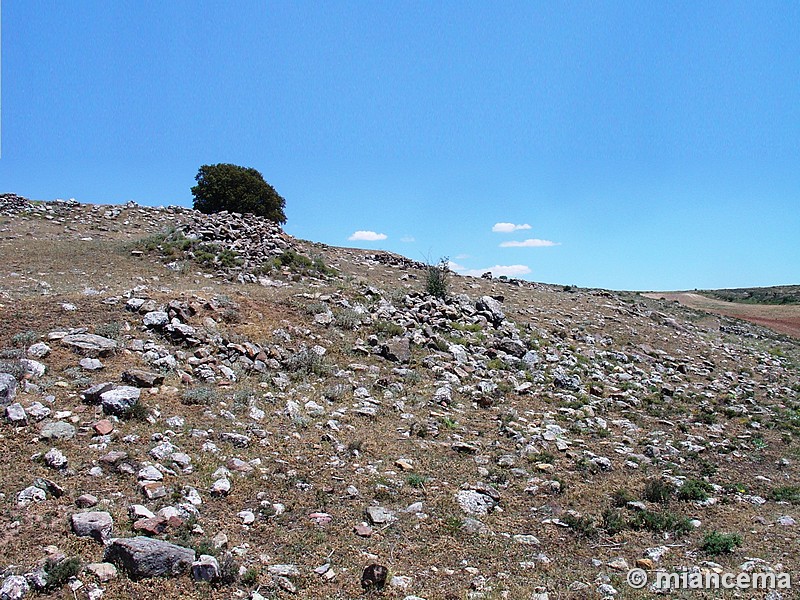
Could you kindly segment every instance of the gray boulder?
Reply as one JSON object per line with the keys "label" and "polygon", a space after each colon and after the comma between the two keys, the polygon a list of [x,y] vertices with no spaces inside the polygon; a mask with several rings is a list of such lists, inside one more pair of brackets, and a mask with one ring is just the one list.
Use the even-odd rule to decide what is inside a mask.
{"label": "gray boulder", "polygon": [[133,579],[167,576],[178,576],[187,571],[195,561],[195,554],[194,550],[163,541],[142,536],[128,538],[114,538],[109,541],[104,554],[104,560],[116,565],[127,573]]}
{"label": "gray boulder", "polygon": [[101,511],[93,512],[76,513],[71,516],[72,530],[80,537],[90,537],[100,542],[103,542],[110,537],[113,530],[113,520],[111,516],[108,512]]}
{"label": "gray boulder", "polygon": [[169,324],[169,315],[164,311],[151,311],[144,315],[143,320],[144,325],[149,328],[162,328]]}
{"label": "gray boulder", "polygon": [[61,338],[61,343],[69,347],[80,354],[95,358],[112,354],[117,350],[117,344],[114,340],[94,334],[70,334]]}
{"label": "gray boulder", "polygon": [[128,386],[120,386],[105,392],[100,395],[101,402],[103,409],[106,414],[117,415],[123,415],[128,413],[139,400],[141,392],[139,388]]}

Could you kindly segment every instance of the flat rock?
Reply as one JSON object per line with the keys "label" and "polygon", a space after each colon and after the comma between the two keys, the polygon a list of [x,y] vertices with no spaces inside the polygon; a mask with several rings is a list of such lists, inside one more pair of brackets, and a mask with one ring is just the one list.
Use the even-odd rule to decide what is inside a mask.
{"label": "flat rock", "polygon": [[365,512],[370,521],[374,525],[389,524],[398,520],[395,512],[385,508],[377,506],[371,506],[366,508]]}
{"label": "flat rock", "polygon": [[169,324],[170,321],[168,313],[164,311],[152,311],[145,314],[143,318],[143,324],[149,328],[162,328]]}
{"label": "flat rock", "polygon": [[465,513],[475,515],[485,515],[496,506],[497,502],[489,495],[473,490],[462,490],[455,494],[455,501]]}
{"label": "flat rock", "polygon": [[27,351],[28,356],[35,358],[43,358],[47,356],[51,352],[51,348],[47,344],[43,342],[39,342],[30,346]]}
{"label": "flat rock", "polygon": [[167,576],[178,576],[187,571],[195,561],[195,551],[191,549],[160,540],[153,539],[141,536],[130,538],[115,538],[110,540],[105,551],[104,560],[112,563],[123,570],[133,579]]}
{"label": "flat rock", "polygon": [[90,563],[83,569],[88,573],[89,573],[102,582],[107,582],[116,578],[118,574],[117,569],[113,564],[105,562],[99,563]]}
{"label": "flat rock", "polygon": [[114,340],[98,335],[85,333],[83,334],[73,334],[67,335],[61,338],[61,343],[69,347],[80,354],[94,358],[111,355],[117,350],[117,344]]}
{"label": "flat rock", "polygon": [[89,404],[99,404],[101,401],[101,395],[106,392],[114,388],[114,384],[109,382],[104,382],[102,383],[96,384],[82,391],[80,394],[82,401]]}
{"label": "flat rock", "polygon": [[47,440],[68,440],[74,438],[76,430],[74,426],[68,423],[61,421],[50,421],[45,423],[40,432],[40,437]]}
{"label": "flat rock", "polygon": [[164,376],[160,374],[139,369],[131,369],[122,373],[121,379],[130,385],[142,388],[149,388],[161,385],[164,381]]}
{"label": "flat rock", "polygon": [[113,530],[113,520],[110,514],[104,511],[77,513],[72,515],[71,519],[73,531],[80,537],[91,537],[99,542],[103,542],[110,537]]}
{"label": "flat rock", "polygon": [[103,369],[104,365],[99,359],[86,357],[87,358],[82,358],[79,362],[79,366],[85,370],[92,371]]}

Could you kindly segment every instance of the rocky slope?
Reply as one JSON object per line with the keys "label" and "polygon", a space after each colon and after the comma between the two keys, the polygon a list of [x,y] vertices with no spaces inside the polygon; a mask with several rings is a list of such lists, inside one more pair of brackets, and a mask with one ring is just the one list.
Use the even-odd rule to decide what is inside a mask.
{"label": "rocky slope", "polygon": [[[7,468],[2,475],[0,565],[5,570],[0,597],[152,598],[154,576],[160,598],[353,598],[367,593],[389,598],[649,598],[660,589],[634,589],[626,583],[627,570],[796,573],[800,391],[798,343],[753,325],[713,317],[639,295],[450,276],[450,294],[443,299],[425,295],[425,266],[394,254],[329,247],[292,238],[263,219],[229,214],[205,216],[180,207],[92,206],[69,202],[36,203],[0,195],[0,402],[5,419],[0,429]],[[792,598],[791,590],[749,591],[747,597]],[[719,591],[685,597],[727,597]]]}

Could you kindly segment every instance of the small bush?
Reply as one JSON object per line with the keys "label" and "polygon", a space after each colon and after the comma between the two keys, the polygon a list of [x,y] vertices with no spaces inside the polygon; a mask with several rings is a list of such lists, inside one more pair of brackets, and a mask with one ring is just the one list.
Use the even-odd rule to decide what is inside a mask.
{"label": "small bush", "polygon": [[409,485],[415,488],[421,488],[427,480],[427,477],[419,474],[411,473],[413,474],[409,474],[406,480]]}
{"label": "small bush", "polygon": [[668,504],[671,497],[674,491],[674,486],[670,483],[662,479],[653,479],[646,482],[644,493],[644,496],[647,501],[662,504]]}
{"label": "small bush", "polygon": [[731,553],[737,547],[742,546],[742,539],[740,535],[736,534],[728,534],[720,533],[714,530],[705,534],[700,548],[704,552],[712,556]]}
{"label": "small bush", "polygon": [[655,533],[666,532],[672,532],[678,534],[683,534],[687,533],[693,529],[689,519],[685,517],[680,516],[668,511],[660,512],[646,510],[635,513],[634,517],[629,521],[629,526],[633,529],[641,530],[644,529]]}
{"label": "small bush", "polygon": [[121,324],[118,322],[110,322],[97,325],[95,328],[95,334],[104,337],[111,339],[118,339],[122,328]]}
{"label": "small bush", "polygon": [[36,333],[30,330],[24,332],[18,333],[12,336],[11,341],[15,347],[26,348],[34,343],[38,337]]}
{"label": "small bush", "polygon": [[184,391],[181,397],[181,402],[186,405],[209,405],[219,400],[219,394],[214,388],[206,387],[199,387],[197,388],[191,388]]}
{"label": "small bush", "polygon": [[324,375],[329,372],[329,367],[324,357],[311,350],[303,350],[291,356],[287,362],[286,366],[289,371],[300,374],[311,375]]}
{"label": "small bush", "polygon": [[362,323],[362,315],[351,309],[345,309],[334,312],[334,324],[341,329],[354,330],[358,328]]}
{"label": "small bush", "polygon": [[241,577],[240,581],[244,586],[249,587],[253,587],[257,585],[260,573],[259,569],[253,567],[249,567],[244,573]]}
{"label": "small bush", "polygon": [[449,533],[453,535],[457,533],[462,529],[464,525],[464,521],[462,518],[455,516],[449,516],[444,519],[444,529]]}
{"label": "small bush", "polygon": [[785,501],[795,505],[800,504],[800,486],[783,486],[781,487],[773,488],[770,492],[769,499],[776,501]]}
{"label": "small bush", "polygon": [[428,265],[426,269],[425,284],[425,293],[440,298],[446,298],[448,294],[449,262],[448,258],[444,257],[435,265]]}
{"label": "small bush", "polygon": [[220,570],[220,576],[219,583],[222,585],[233,585],[239,580],[239,564],[230,553],[226,553],[219,562]]}
{"label": "small bush", "polygon": [[628,490],[624,489],[617,489],[612,493],[611,497],[613,506],[619,508],[625,507],[628,502],[635,501],[634,497]]}
{"label": "small bush", "polygon": [[388,336],[393,337],[400,336],[405,332],[405,328],[398,324],[393,322],[387,321],[375,321],[374,328],[377,333],[382,333]]}
{"label": "small bush", "polygon": [[687,479],[677,492],[677,496],[679,500],[690,501],[703,501],[707,500],[712,489],[711,485],[703,481],[692,479]]}
{"label": "small bush", "polygon": [[50,559],[45,563],[44,569],[47,575],[47,587],[50,591],[59,589],[68,582],[70,578],[77,576],[81,568],[81,562],[76,556],[58,561]]}
{"label": "small bush", "polygon": [[595,539],[598,537],[599,533],[592,517],[584,516],[577,517],[573,515],[568,514],[561,520],[565,523],[580,537],[588,539]]}
{"label": "small bush", "polygon": [[602,527],[608,534],[613,535],[627,529],[627,523],[624,514],[620,510],[612,508],[606,508],[602,514]]}

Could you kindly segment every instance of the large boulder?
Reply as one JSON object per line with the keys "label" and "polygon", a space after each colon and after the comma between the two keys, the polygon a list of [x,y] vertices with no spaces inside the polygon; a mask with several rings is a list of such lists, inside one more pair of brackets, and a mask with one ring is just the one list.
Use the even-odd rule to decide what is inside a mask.
{"label": "large boulder", "polygon": [[96,358],[102,356],[106,356],[114,353],[117,348],[117,344],[114,340],[94,334],[70,334],[61,338],[61,343],[69,347],[80,354],[87,356]]}
{"label": "large boulder", "polygon": [[129,538],[115,538],[110,540],[106,548],[104,556],[105,561],[114,564],[123,570],[133,579],[181,575],[191,567],[195,560],[195,550],[183,547],[167,542],[142,536]]}

